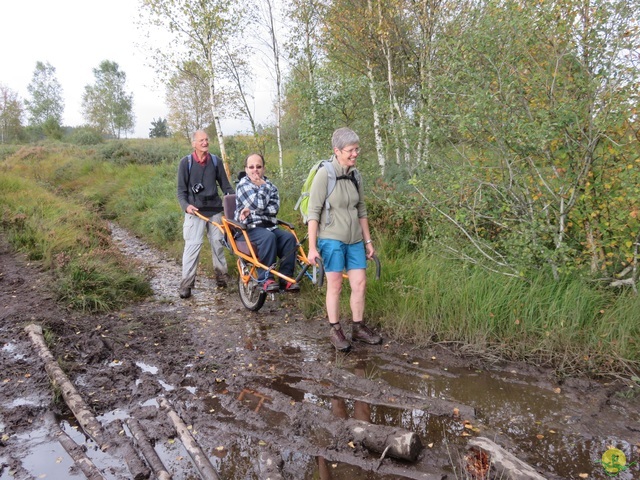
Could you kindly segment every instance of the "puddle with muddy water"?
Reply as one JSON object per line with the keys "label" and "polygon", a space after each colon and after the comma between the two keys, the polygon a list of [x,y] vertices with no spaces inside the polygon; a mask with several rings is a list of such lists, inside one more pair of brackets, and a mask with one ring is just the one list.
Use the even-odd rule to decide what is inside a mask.
{"label": "puddle with muddy water", "polygon": [[[590,478],[607,478],[599,461],[609,446],[616,446],[632,460],[634,445],[626,439],[607,436],[606,431],[586,434],[572,427],[578,422],[582,406],[549,388],[539,386],[539,379],[508,372],[480,371],[462,368],[441,368],[436,361],[410,357],[402,369],[380,356],[360,352],[350,356],[336,367],[352,375],[425,398],[441,399],[473,407],[476,418],[466,419],[432,414],[427,407],[405,408],[365,401],[360,397],[327,395],[320,393],[331,381],[314,382],[298,376],[284,375],[266,379],[253,378],[253,388],[230,393],[243,408],[256,414],[265,422],[266,430],[278,428],[290,422],[286,414],[273,408],[269,392],[283,396],[293,403],[305,403],[329,413],[337,419],[354,418],[382,426],[401,427],[418,435],[431,457],[439,458],[441,469],[457,478],[454,468],[465,453],[468,439],[474,436],[483,436],[494,439],[531,465],[558,478],[580,478],[579,474],[588,474]],[[238,431],[223,449],[208,452],[213,465],[225,479],[255,478],[256,462],[264,445],[259,436],[241,433],[252,429],[241,417],[225,408],[217,396],[203,395],[191,384],[188,375],[179,387],[190,393],[194,400],[202,401],[212,417],[226,423],[230,432],[238,425]],[[279,451],[284,464],[298,464],[297,472],[305,471],[304,478],[333,479],[381,479],[404,478],[396,474],[378,473],[349,462],[312,453],[331,447],[333,440],[330,430],[318,428],[309,439],[311,444]],[[52,442],[46,428],[31,433],[30,443],[35,444],[22,462],[35,477],[44,474],[49,478],[83,478],[68,475],[71,460],[56,440]],[[156,443],[156,451],[170,471],[182,473],[175,478],[198,479],[194,466],[179,441]],[[74,419],[59,419],[59,426],[79,444],[87,446],[87,455],[107,473],[113,460],[98,450],[78,429]],[[298,339],[282,347],[283,361],[312,362],[323,356],[316,343]],[[159,377],[157,367],[137,361],[140,371],[155,378],[167,392],[174,389]],[[126,412],[116,410],[98,418],[104,424],[128,418]],[[406,463],[386,459],[385,465],[394,462],[407,467],[407,478],[420,478]],[[31,401],[24,397],[2,407],[13,408]],[[631,424],[640,425],[640,417],[637,412],[628,420]],[[616,477],[624,480],[634,478],[631,472],[622,472]],[[275,370],[286,371],[286,365],[278,365]],[[5,473],[0,475],[0,480],[12,478]],[[369,454],[370,459],[378,459],[380,454]],[[314,388],[304,388],[311,382],[315,384]]]}
{"label": "puddle with muddy water", "polygon": [[[357,353],[339,364],[339,368],[361,378],[379,382],[420,397],[440,399],[472,407],[476,417],[467,419],[429,413],[428,406],[404,408],[364,401],[362,397],[336,396],[319,394],[325,382],[317,382],[313,389],[305,389],[311,380],[290,375],[255,382],[261,390],[277,392],[296,402],[305,402],[332,413],[337,418],[357,418],[377,425],[399,427],[416,433],[431,455],[441,459],[445,470],[456,478],[467,478],[455,467],[467,451],[469,438],[481,436],[493,440],[533,467],[553,478],[609,478],[601,463],[602,455],[612,447],[620,449],[630,461],[637,455],[631,429],[628,438],[607,434],[607,416],[616,416],[616,409],[595,416],[593,429],[585,429],[580,416],[585,409],[582,401],[572,400],[539,379],[512,372],[440,367],[436,359],[409,358],[403,368],[381,356]],[[299,453],[295,461],[307,463],[308,478],[335,479],[368,478],[374,479],[394,478],[364,470],[354,465]],[[317,362],[324,354],[318,351],[317,343],[298,338],[282,347],[281,352],[288,362]],[[281,413],[270,410],[268,400],[263,402],[258,396],[249,401],[248,408],[259,411],[266,423],[276,426],[284,421]],[[245,456],[256,458],[250,440],[233,446],[230,455],[234,463]],[[314,442],[324,448],[331,444],[329,433],[319,428]],[[624,413],[623,424],[640,425],[640,412]],[[636,464],[633,469],[617,474],[617,478],[632,479],[638,473]],[[282,452],[285,462],[294,460],[291,453]],[[277,365],[276,371],[286,371],[286,365]]]}

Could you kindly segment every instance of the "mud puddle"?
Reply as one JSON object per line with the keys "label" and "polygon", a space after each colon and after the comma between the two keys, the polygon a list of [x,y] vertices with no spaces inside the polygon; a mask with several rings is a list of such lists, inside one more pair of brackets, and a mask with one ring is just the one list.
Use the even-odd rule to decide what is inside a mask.
{"label": "mud puddle", "polygon": [[[256,314],[243,309],[234,288],[218,292],[209,279],[199,277],[193,297],[185,301],[177,298],[180,266],[113,225],[113,235],[122,250],[151,275],[154,297],[139,305],[98,318],[72,317],[48,304],[25,303],[21,311],[15,302],[17,279],[2,283],[3,317],[0,357],[5,374],[0,389],[0,480],[84,478],[56,439],[56,429],[64,431],[83,447],[107,480],[130,478],[123,462],[100,451],[80,430],[63,406],[54,403],[48,378],[24,338],[21,326],[31,321],[41,322],[61,339],[54,353],[104,426],[135,417],[143,425],[158,455],[174,479],[199,479],[199,474],[187,451],[158,408],[158,398],[168,398],[222,479],[331,479],[472,478],[464,466],[471,439],[487,437],[550,479],[609,478],[600,461],[610,446],[622,450],[630,463],[637,461],[640,442],[639,404],[617,396],[615,387],[588,380],[569,379],[559,383],[549,371],[520,364],[486,364],[480,359],[459,357],[438,346],[422,348],[388,339],[379,347],[356,345],[349,355],[336,354],[328,342],[322,319],[307,319],[297,310],[295,298],[277,295]],[[414,461],[393,458],[353,440],[351,427],[357,420],[369,424],[372,431],[394,428],[417,435],[424,449]],[[264,456],[279,464],[278,477],[265,473]],[[17,264],[13,277],[34,279],[38,275]],[[640,478],[638,465],[616,475],[622,479]],[[61,410],[54,421],[46,420],[50,410]],[[507,478],[503,472],[494,471],[491,478]],[[131,436],[126,425],[119,434]]]}

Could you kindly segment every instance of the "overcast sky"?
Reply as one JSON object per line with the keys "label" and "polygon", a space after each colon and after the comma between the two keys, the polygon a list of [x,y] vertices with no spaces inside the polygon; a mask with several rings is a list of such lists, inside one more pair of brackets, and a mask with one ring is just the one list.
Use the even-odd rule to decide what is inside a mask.
{"label": "overcast sky", "polygon": [[[134,133],[130,137],[147,138],[153,118],[166,118],[168,112],[164,101],[165,89],[155,81],[153,68],[149,67],[144,52],[137,46],[143,38],[135,21],[138,15],[138,0],[111,0],[107,1],[75,0],[0,0],[0,13],[2,24],[0,31],[0,82],[17,93],[21,99],[29,98],[27,87],[31,81],[37,61],[48,62],[56,69],[56,76],[63,90],[65,106],[62,125],[76,126],[86,123],[81,114],[81,99],[85,84],[95,84],[94,70],[104,60],[115,61],[127,77],[125,90],[133,95],[136,124]],[[269,121],[270,104],[268,80],[259,78],[258,82],[256,118],[260,124]],[[223,133],[229,134],[248,129],[248,124],[233,120],[223,120]]]}

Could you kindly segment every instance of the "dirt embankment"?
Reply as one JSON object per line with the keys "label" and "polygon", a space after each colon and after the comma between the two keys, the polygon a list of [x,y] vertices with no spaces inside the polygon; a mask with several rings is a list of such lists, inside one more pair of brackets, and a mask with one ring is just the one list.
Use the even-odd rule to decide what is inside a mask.
{"label": "dirt embankment", "polygon": [[[50,295],[50,278],[0,243],[1,431],[0,478],[84,478],[57,441],[61,429],[83,446],[104,478],[132,478],[127,464],[108,450],[104,452],[82,434],[57,395],[23,328],[30,323],[39,324],[57,340],[50,350],[85,401],[113,438],[132,435],[126,420],[136,419],[174,479],[198,478],[198,470],[157,401],[168,401],[221,477],[227,479],[264,478],[464,478],[464,464],[483,462],[468,457],[469,439],[480,436],[494,440],[546,478],[608,478],[600,460],[609,447],[620,448],[631,462],[637,459],[640,436],[639,400],[618,395],[622,385],[574,379],[559,383],[550,372],[525,365],[503,363],[488,365],[481,359],[462,358],[439,346],[424,348],[386,338],[383,346],[358,346],[348,355],[336,355],[326,338],[326,327],[321,319],[307,319],[297,310],[295,296],[278,295],[256,314],[244,310],[234,289],[219,291],[206,279],[200,280],[191,300],[178,299],[179,266],[114,226],[114,240],[151,277],[155,297],[121,311],[103,315],[86,315],[64,311]],[[423,448],[413,461],[395,459],[353,433],[359,422],[367,422],[372,433],[391,428],[417,435]],[[640,478],[637,464],[619,474],[621,478]]]}

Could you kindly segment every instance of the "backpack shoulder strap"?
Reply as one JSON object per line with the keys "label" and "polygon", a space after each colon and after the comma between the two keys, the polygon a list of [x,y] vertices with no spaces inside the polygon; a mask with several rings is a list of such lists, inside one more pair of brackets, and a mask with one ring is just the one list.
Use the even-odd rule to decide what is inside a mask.
{"label": "backpack shoulder strap", "polygon": [[327,189],[326,202],[328,202],[328,198],[335,188],[337,180],[336,172],[331,160],[324,160],[320,166],[324,166],[327,172],[327,180],[328,178]]}

